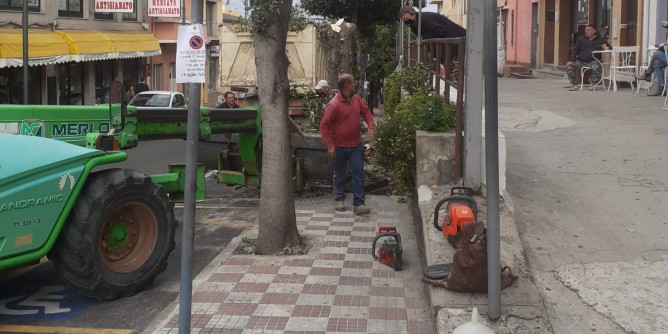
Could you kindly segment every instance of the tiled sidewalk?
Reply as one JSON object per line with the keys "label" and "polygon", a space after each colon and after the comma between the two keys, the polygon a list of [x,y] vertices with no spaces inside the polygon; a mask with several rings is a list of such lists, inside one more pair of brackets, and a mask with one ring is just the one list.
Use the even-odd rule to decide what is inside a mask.
{"label": "tiled sidewalk", "polygon": [[[367,217],[354,216],[351,211],[337,212],[333,210],[334,201],[330,196],[297,200],[297,217],[300,233],[313,239],[315,245],[308,256],[266,256],[228,255],[234,243],[198,276],[194,287],[192,311],[191,333],[435,333],[432,319],[420,280],[422,273],[416,239],[408,206],[397,202],[391,197],[368,196],[367,203],[373,213]],[[403,271],[398,272],[373,260],[371,254],[371,243],[379,226],[396,226],[401,235],[403,250]],[[173,310],[154,332],[163,333],[178,333],[178,305],[172,303]]]}

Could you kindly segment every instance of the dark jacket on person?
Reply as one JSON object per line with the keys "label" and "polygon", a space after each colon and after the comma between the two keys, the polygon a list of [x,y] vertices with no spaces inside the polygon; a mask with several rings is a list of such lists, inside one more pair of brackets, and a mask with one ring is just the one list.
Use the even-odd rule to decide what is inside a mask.
{"label": "dark jacket on person", "polygon": [[229,105],[228,106],[227,101],[221,102],[223,103],[218,104],[217,108],[240,108],[240,106],[236,103],[231,104],[233,105]]}
{"label": "dark jacket on person", "polygon": [[576,41],[575,45],[571,52],[570,61],[579,60],[583,62],[590,62],[595,59],[601,60],[601,54],[592,55],[592,51],[603,50],[602,45],[607,45],[608,49],[612,50],[612,46],[603,38],[600,35],[596,34],[594,39],[590,40],[589,38],[584,35],[580,36]]}
{"label": "dark jacket on person", "polygon": [[138,94],[145,91],[149,91],[149,88],[147,84],[143,82],[141,82],[137,84],[134,89],[135,90],[135,94]]}
{"label": "dark jacket on person", "polygon": [[[421,39],[444,38],[466,37],[466,30],[446,17],[436,13],[430,12],[422,12],[421,31]],[[416,13],[416,20],[410,24],[411,31],[416,35],[418,34],[418,25],[420,13]]]}

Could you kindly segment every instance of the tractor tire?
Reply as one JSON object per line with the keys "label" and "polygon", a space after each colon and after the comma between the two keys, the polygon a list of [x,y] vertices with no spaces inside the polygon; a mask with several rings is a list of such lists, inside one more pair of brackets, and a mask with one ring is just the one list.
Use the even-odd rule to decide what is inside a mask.
{"label": "tractor tire", "polygon": [[169,198],[164,188],[152,182],[149,176],[135,171],[123,169],[108,169],[90,175],[61,232],[56,243],[48,255],[69,286],[84,296],[105,300],[110,300],[133,295],[142,290],[151,286],[156,276],[166,269],[168,256],[175,248],[175,231],[177,224],[174,214],[174,204]]}

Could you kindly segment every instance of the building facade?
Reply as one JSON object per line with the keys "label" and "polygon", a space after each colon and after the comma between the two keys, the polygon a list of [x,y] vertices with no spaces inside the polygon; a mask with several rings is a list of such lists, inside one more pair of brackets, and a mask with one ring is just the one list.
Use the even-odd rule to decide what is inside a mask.
{"label": "building facade", "polygon": [[[105,13],[95,12],[95,0],[27,0],[29,8],[28,60],[30,77],[28,97],[30,104],[92,105],[106,102],[108,97],[107,90],[113,80],[121,80],[128,87],[137,83],[140,77],[144,76],[148,57],[161,53],[157,41],[148,30],[146,11],[147,1],[129,0],[133,8],[133,13]],[[0,103],[23,103],[22,14],[22,0],[6,0],[0,2],[0,66]]]}
{"label": "building facade", "polygon": [[[595,25],[600,33],[614,46],[639,46],[640,63],[646,63],[648,55],[647,48],[666,41],[665,29],[661,25],[663,21],[668,20],[668,0],[497,0],[497,5],[499,42],[506,67],[515,66],[536,69],[547,68],[563,72],[570,57],[570,51],[578,36],[583,35],[585,26],[589,24]],[[466,0],[438,0],[432,2],[438,6],[440,13],[465,26],[466,22]]]}
{"label": "building facade", "polygon": [[[182,0],[183,11],[180,18],[171,18],[155,17],[150,20],[151,31],[160,43],[161,54],[150,59],[148,69],[151,79],[147,82],[153,90],[166,90],[183,92],[188,98],[188,84],[177,84],[175,79],[176,69],[176,47],[179,25],[191,23],[191,0]],[[214,106],[218,93],[217,78],[219,74],[219,67],[218,58],[220,53],[219,38],[219,24],[223,15],[220,1],[212,0],[204,0],[203,31],[206,42],[207,56],[206,69],[207,73],[206,83],[202,85],[202,106]]]}

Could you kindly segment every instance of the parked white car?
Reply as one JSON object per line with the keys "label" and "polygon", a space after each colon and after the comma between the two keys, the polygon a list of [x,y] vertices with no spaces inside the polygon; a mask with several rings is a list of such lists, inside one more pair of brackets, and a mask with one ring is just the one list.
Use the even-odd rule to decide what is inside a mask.
{"label": "parked white car", "polygon": [[129,103],[128,105],[145,108],[172,108],[187,109],[184,95],[180,92],[164,91],[146,91],[135,95]]}

